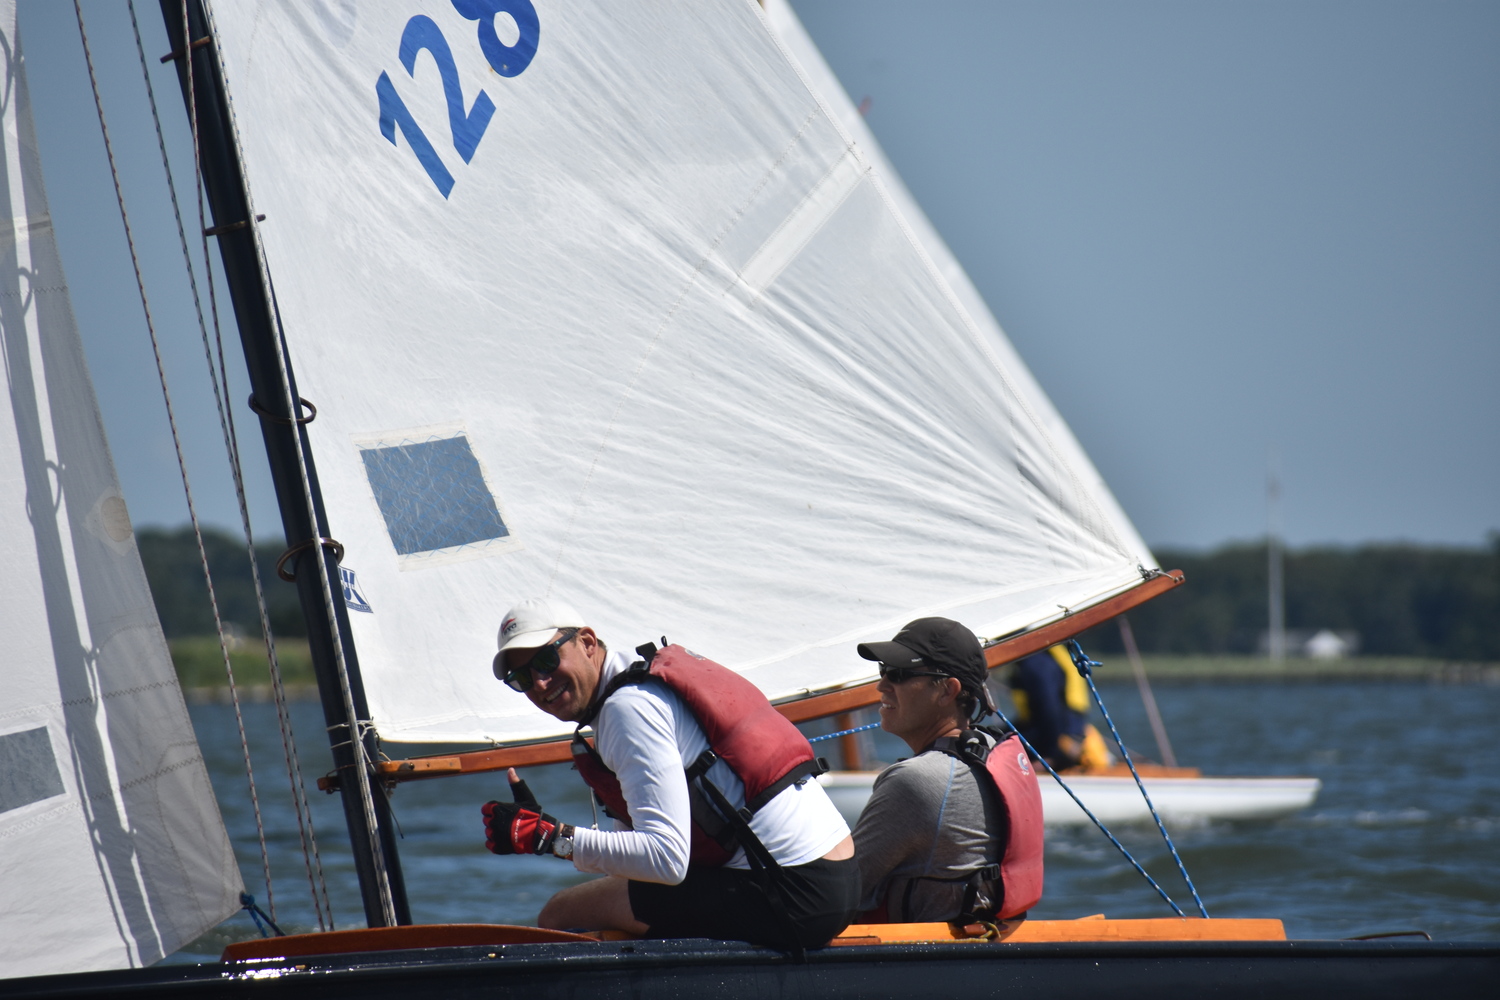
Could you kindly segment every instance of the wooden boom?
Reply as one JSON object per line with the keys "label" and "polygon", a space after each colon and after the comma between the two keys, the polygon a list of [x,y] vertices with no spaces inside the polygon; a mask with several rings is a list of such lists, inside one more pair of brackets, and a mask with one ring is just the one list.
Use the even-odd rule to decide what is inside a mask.
{"label": "wooden boom", "polygon": [[[1090,607],[1063,615],[1059,620],[988,645],[985,650],[988,666],[992,669],[1054,645],[1121,614],[1184,583],[1184,574],[1174,569],[1151,578],[1126,591]],[[452,775],[498,771],[507,768],[571,761],[570,739],[537,743],[401,760],[381,760],[376,765],[377,778],[384,781],[404,781]],[[873,705],[880,701],[875,681],[860,685],[784,702],[775,707],[792,722],[802,722]],[[336,786],[336,777],[319,778],[318,787],[331,792]]]}

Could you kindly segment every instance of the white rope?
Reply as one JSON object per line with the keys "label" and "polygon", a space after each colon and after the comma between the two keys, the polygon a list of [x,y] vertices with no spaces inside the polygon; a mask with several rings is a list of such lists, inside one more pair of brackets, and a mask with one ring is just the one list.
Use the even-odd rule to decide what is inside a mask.
{"label": "white rope", "polygon": [[[371,765],[361,732],[351,732],[354,760],[354,776],[370,841],[369,845],[376,881],[376,890],[385,923],[393,927],[397,922],[394,897],[380,839],[379,821],[374,809],[373,790],[370,778]],[[299,402],[292,393],[289,361],[279,325],[279,314],[271,292],[270,276],[249,189],[248,178],[244,178],[247,223],[256,255],[265,307],[274,328],[272,332],[276,357],[287,413],[294,416],[300,412]],[[316,556],[317,573],[331,634],[335,668],[346,717],[359,727],[370,727],[369,720],[358,720],[354,704],[346,657],[328,574],[324,571],[321,544],[318,540],[312,550]],[[317,511],[301,434],[295,422],[292,427],[300,482],[306,511],[314,533],[319,530]],[[238,162],[243,165],[245,161],[232,99],[226,88],[225,99],[230,135]],[[219,40],[212,13],[205,8],[206,30],[213,40],[209,48],[213,59],[219,59]],[[187,0],[183,0],[182,10],[185,33],[188,22]]]}
{"label": "white rope", "polygon": [[180,472],[213,614],[239,732],[261,855],[268,908],[274,921],[275,912],[268,852],[248,744],[228,647],[194,501],[170,392],[123,194],[79,0],[74,0],[75,13],[110,169],[132,262],[170,426]]}
{"label": "white rope", "polygon": [[[306,790],[302,775],[262,581],[259,572],[232,411],[227,405],[229,389],[213,272],[210,262],[207,234],[201,236],[201,250],[207,271],[210,312],[214,323],[214,339],[218,347],[218,377],[194,267],[186,234],[133,0],[127,0],[138,54],[196,313],[223,437],[239,507],[262,634],[264,638],[274,700],[305,867],[319,930],[334,930],[333,918]],[[203,234],[206,224],[195,110],[190,103],[199,231]]]}

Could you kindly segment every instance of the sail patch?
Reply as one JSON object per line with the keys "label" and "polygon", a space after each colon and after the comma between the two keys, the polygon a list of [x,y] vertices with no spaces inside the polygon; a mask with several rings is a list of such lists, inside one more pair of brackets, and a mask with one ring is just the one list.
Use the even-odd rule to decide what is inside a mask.
{"label": "sail patch", "polygon": [[392,544],[405,569],[411,559],[430,564],[438,556],[468,557],[489,554],[488,548],[514,548],[512,534],[465,432],[386,435],[379,439],[356,441],[371,490]]}
{"label": "sail patch", "polygon": [[47,728],[42,727],[0,735],[0,814],[64,793],[65,789],[58,767]]}

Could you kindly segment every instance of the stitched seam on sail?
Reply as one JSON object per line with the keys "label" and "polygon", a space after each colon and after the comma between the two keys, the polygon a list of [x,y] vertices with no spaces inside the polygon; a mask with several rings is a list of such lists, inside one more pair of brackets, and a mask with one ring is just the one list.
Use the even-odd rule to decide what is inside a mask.
{"label": "stitched seam on sail", "polygon": [[178,681],[174,678],[136,686],[129,688],[104,692],[99,696],[88,696],[30,706],[26,709],[0,714],[0,720],[15,718],[32,715],[51,709],[75,707],[82,705],[97,704],[104,700],[132,695],[156,689],[176,687]]}
{"label": "stitched seam on sail", "polygon": [[0,839],[5,839],[32,828],[49,819],[57,812],[70,808],[79,809],[83,803],[117,799],[117,795],[135,787],[156,781],[168,774],[196,764],[206,767],[202,755],[196,754],[179,762],[123,783],[116,788],[108,786],[96,793],[86,796],[80,796],[75,792],[63,792],[69,800],[14,826],[7,826],[0,830]]}
{"label": "stitched seam on sail", "polygon": [[[850,146],[829,168],[759,246],[737,273],[736,277],[757,297],[767,289],[838,212],[871,170]],[[790,240],[784,238],[789,231],[795,237]]]}

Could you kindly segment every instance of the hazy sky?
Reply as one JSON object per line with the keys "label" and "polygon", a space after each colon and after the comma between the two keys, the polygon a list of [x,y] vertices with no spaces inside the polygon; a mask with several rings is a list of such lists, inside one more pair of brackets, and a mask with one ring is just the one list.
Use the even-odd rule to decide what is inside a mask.
{"label": "hazy sky", "polygon": [[[1398,539],[1474,545],[1500,523],[1500,5],[1492,2],[966,3],[797,0],[795,7],[854,100],[870,98],[869,125],[1150,544],[1207,546],[1264,532],[1266,455],[1275,448],[1283,470],[1287,535],[1296,544]],[[60,246],[125,493],[137,524],[179,524],[186,515],[69,3],[21,0],[23,44]],[[207,405],[203,366],[124,2],[92,0],[83,5],[174,383],[185,411],[200,509],[212,524],[238,523]],[[155,61],[167,48],[156,2],[139,0],[147,51],[182,191],[192,188],[182,102],[173,74]],[[268,537],[281,534],[243,384],[234,391],[253,479],[257,528]]]}

